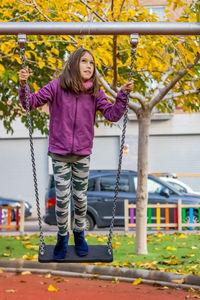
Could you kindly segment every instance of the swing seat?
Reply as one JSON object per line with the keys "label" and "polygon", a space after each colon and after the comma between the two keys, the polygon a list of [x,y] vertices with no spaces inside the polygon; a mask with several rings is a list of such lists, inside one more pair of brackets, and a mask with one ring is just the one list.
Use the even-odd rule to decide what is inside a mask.
{"label": "swing seat", "polygon": [[42,263],[54,262],[67,263],[87,263],[104,262],[109,263],[113,261],[113,253],[109,254],[107,245],[88,245],[89,251],[88,249],[88,254],[85,256],[78,256],[75,251],[75,247],[73,245],[69,245],[67,249],[67,254],[65,259],[61,260],[57,260],[53,258],[53,252],[55,245],[45,245],[45,251],[44,255],[41,255],[40,250],[39,252],[38,261]]}

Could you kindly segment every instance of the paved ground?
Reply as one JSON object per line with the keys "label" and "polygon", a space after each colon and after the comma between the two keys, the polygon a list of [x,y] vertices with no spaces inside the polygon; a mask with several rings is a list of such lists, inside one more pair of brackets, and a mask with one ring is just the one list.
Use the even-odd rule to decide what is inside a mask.
{"label": "paved ground", "polygon": [[181,300],[186,299],[199,298],[199,294],[196,292],[191,292],[183,290],[164,287],[155,287],[143,284],[137,285],[133,285],[133,283],[127,283],[114,281],[114,282],[99,280],[96,276],[95,280],[91,279],[73,278],[72,277],[52,276],[50,274],[44,275],[32,274],[22,275],[23,273],[17,275],[14,273],[8,273],[4,272],[0,274],[0,300],[18,300],[22,299],[31,300],[39,299],[50,300],[58,299],[60,300],[64,299],[79,300],[97,300],[101,299],[108,300],[127,300],[130,298],[136,300]]}

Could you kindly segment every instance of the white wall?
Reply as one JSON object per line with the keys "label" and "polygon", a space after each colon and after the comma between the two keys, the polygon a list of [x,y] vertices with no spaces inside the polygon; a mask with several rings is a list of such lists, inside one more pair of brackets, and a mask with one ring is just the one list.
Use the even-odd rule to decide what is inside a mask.
{"label": "white wall", "polygon": [[[0,196],[7,198],[11,198],[19,200],[27,200],[33,207],[33,216],[36,216],[35,194],[33,180],[31,159],[29,142],[27,129],[17,121],[14,125],[15,127],[15,131],[14,135],[7,134],[1,126],[0,137]],[[47,138],[43,137],[38,133],[35,133],[33,139],[36,167],[39,197],[40,202],[41,212],[43,215],[45,206],[44,203],[44,199],[47,186],[48,178],[47,142]]]}

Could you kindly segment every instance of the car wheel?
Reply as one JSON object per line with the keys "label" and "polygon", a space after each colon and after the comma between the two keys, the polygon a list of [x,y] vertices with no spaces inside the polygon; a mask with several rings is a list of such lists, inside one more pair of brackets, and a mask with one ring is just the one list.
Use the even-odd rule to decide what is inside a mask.
{"label": "car wheel", "polygon": [[86,217],[86,222],[85,229],[86,231],[90,231],[94,229],[94,222],[91,216],[87,214]]}
{"label": "car wheel", "polygon": [[[193,222],[194,223],[189,226],[191,227],[189,227],[187,228],[192,230],[193,229],[198,229],[198,227],[196,227],[193,225],[194,224],[197,223],[198,223],[198,213],[196,212],[194,212],[193,217]],[[186,223],[189,223],[190,221],[190,219],[189,212],[186,212]]]}

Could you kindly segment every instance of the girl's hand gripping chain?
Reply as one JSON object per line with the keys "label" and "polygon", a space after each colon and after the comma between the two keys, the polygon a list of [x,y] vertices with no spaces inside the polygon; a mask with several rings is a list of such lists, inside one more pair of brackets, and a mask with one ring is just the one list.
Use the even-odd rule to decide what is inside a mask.
{"label": "girl's hand gripping chain", "polygon": [[24,68],[26,69],[21,69],[19,72],[19,76],[20,86],[24,87],[26,82],[27,82],[28,78],[30,75],[28,67]]}
{"label": "girl's hand gripping chain", "polygon": [[121,87],[126,93],[127,91],[127,93],[132,91],[134,86],[133,80],[127,82]]}

